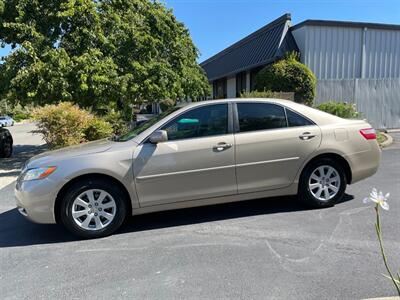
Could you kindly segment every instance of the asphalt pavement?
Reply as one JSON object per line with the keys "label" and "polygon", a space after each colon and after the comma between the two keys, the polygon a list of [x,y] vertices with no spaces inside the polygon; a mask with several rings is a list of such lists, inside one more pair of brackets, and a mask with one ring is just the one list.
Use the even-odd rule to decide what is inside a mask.
{"label": "asphalt pavement", "polygon": [[10,129],[16,144],[14,158],[0,160],[0,299],[120,299],[357,299],[396,295],[390,281],[381,275],[385,271],[374,229],[374,212],[372,207],[362,203],[362,199],[369,194],[372,187],[391,193],[389,211],[382,213],[384,241],[388,258],[394,270],[400,269],[400,133],[394,133],[395,143],[382,151],[382,163],[377,173],[372,177],[348,187],[344,201],[331,208],[318,210],[307,210],[293,197],[283,197],[150,214],[134,217],[116,234],[110,237],[94,240],[79,241],[59,225],[38,225],[25,220],[15,209],[13,191],[15,178],[22,163],[34,153],[44,151],[45,147],[39,136],[31,135],[34,125],[18,125]]}

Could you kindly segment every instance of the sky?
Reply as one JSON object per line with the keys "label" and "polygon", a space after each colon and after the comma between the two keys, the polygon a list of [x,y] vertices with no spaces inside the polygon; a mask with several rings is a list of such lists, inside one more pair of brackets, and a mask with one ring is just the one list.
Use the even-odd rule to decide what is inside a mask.
{"label": "sky", "polygon": [[286,13],[291,13],[292,19],[292,24],[296,24],[307,19],[338,20],[381,23],[400,24],[400,0],[273,0],[165,0],[167,7],[172,8],[176,17],[188,27],[194,42],[200,52],[199,62],[201,62],[282,15]]}
{"label": "sky", "polygon": [[[395,24],[400,24],[400,0],[163,0],[167,7],[172,9],[177,19],[185,24],[189,30],[193,40],[200,52],[199,62],[201,62],[282,15],[286,13],[292,13],[292,24],[296,24],[307,19],[340,20],[348,21],[371,22]],[[0,49],[0,56],[8,55],[10,47]]]}

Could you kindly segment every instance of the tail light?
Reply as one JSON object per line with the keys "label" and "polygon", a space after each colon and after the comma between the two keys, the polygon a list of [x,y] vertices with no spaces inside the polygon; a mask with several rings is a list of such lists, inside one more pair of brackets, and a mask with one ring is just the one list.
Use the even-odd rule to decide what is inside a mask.
{"label": "tail light", "polygon": [[359,130],[360,134],[366,139],[368,140],[372,140],[377,138],[375,129],[371,128],[365,128],[367,129],[363,129]]}

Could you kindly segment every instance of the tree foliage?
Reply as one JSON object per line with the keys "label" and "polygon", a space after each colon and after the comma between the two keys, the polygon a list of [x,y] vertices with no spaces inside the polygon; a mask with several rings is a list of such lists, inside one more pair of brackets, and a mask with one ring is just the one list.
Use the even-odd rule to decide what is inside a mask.
{"label": "tree foliage", "polygon": [[259,91],[255,90],[248,92],[244,92],[240,94],[240,98],[273,98],[284,99],[293,101],[294,99],[294,93],[290,92],[274,92],[267,90]]}
{"label": "tree foliage", "polygon": [[196,62],[198,53],[185,26],[176,20],[172,12],[159,2],[146,0],[0,0],[0,41],[2,45],[9,44],[13,47],[12,53],[5,57],[0,65],[0,98],[26,103],[34,102],[40,104],[54,103],[60,101],[71,101],[85,107],[106,105],[111,102],[121,101],[126,104],[189,97],[195,98],[203,95],[209,88],[205,74]]}
{"label": "tree foliage", "polygon": [[294,92],[294,100],[297,102],[312,105],[315,96],[316,86],[316,78],[312,71],[305,65],[298,61],[298,55],[295,53],[289,53],[285,58],[267,66],[258,73],[256,77],[256,89],[259,91],[268,90],[278,92]]}

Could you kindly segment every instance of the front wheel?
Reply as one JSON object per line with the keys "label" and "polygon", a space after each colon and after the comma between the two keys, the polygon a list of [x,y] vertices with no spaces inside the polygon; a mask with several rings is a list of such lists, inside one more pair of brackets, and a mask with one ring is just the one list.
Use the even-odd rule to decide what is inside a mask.
{"label": "front wheel", "polygon": [[315,208],[320,208],[329,207],[334,205],[341,200],[344,195],[347,183],[344,169],[343,169],[342,165],[334,160],[324,158],[313,162],[305,168],[301,176],[299,184],[299,196],[301,200],[309,206]]}
{"label": "front wheel", "polygon": [[81,182],[77,182],[70,187],[62,200],[60,215],[61,223],[71,232],[76,235],[86,238],[97,238],[107,236],[115,232],[122,224],[127,213],[127,208],[125,196],[117,186],[110,184],[107,180],[99,179],[89,179]]}

